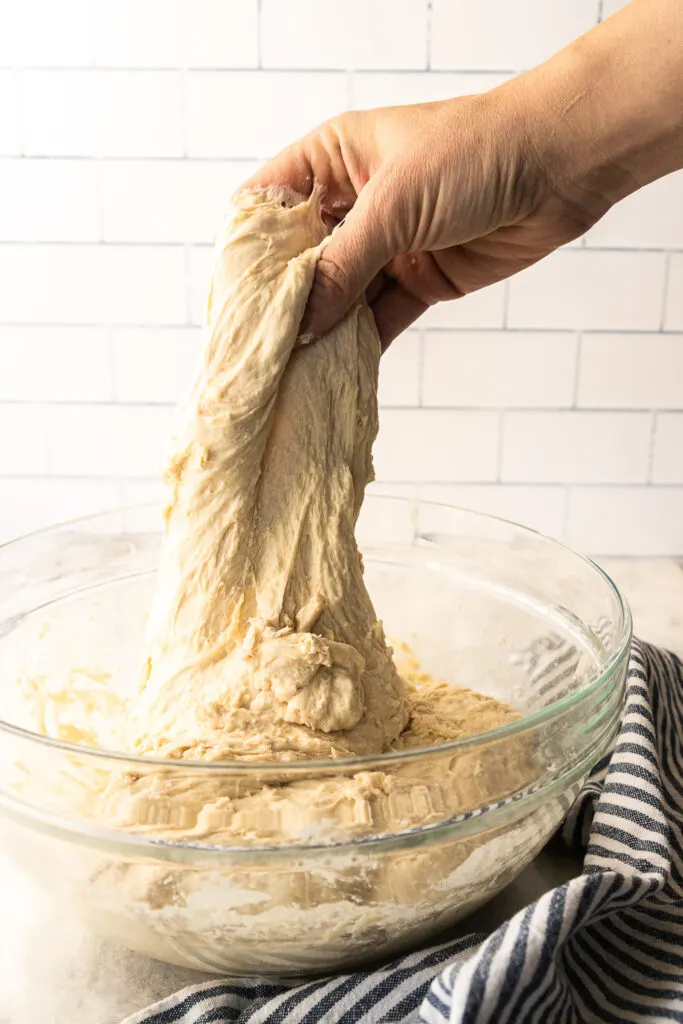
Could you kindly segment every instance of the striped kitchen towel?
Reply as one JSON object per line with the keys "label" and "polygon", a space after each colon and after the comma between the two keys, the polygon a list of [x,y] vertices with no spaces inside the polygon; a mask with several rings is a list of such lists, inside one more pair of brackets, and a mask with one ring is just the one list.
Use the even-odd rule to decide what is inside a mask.
{"label": "striped kitchen towel", "polygon": [[540,898],[487,937],[475,935],[405,956],[375,970],[308,982],[225,978],[189,988],[127,1019],[123,1024],[375,1024],[580,1024],[658,1024],[683,1020],[683,661],[648,645],[633,643],[622,726],[614,750],[591,774],[564,824],[563,839],[586,847],[583,874]]}

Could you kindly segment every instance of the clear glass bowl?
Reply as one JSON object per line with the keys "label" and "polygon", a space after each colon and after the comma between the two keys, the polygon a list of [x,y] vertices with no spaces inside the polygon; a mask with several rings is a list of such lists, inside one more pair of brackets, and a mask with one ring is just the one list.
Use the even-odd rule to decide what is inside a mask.
{"label": "clear glass bowl", "polygon": [[[390,955],[432,937],[498,893],[533,859],[560,823],[590,769],[609,748],[618,726],[631,634],[630,614],[616,587],[595,564],[532,531],[494,518],[445,506],[371,496],[363,508],[358,532],[369,589],[388,636],[408,643],[426,671],[512,704],[522,715],[514,723],[439,747],[350,760],[286,764],[218,764],[138,758],[47,738],[27,728],[17,680],[22,674],[51,686],[73,668],[110,674],[112,687],[123,695],[136,685],[143,653],[144,618],[153,587],[160,540],[160,509],[144,507],[89,518],[36,533],[0,547],[0,805],[3,848],[49,892],[109,936],[142,953],[176,964],[214,972],[295,975],[343,969]],[[211,814],[237,814],[243,797],[269,786],[275,808],[271,836],[237,846],[217,840]],[[322,785],[334,793],[334,810],[326,820],[311,820],[307,793]],[[144,793],[144,813],[127,814],[121,791]],[[346,795],[350,778],[365,787],[369,799],[360,805]]]}

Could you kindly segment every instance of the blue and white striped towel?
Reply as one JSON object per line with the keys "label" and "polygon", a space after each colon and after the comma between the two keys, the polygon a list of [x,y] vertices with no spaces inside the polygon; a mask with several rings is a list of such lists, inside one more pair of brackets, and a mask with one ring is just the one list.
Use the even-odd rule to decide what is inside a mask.
{"label": "blue and white striped towel", "polygon": [[632,651],[623,721],[614,750],[591,774],[562,830],[566,842],[586,846],[583,874],[540,898],[489,936],[475,935],[405,956],[375,970],[308,982],[237,979],[213,981],[187,989],[127,1019],[123,1024],[379,1024],[581,1024],[658,1024],[683,1020],[683,661],[653,647],[635,643]]}

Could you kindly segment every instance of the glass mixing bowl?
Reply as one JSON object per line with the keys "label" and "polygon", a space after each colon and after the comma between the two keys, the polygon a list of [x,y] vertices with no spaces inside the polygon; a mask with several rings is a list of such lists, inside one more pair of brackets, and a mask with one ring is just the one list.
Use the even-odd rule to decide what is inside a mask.
{"label": "glass mixing bowl", "polygon": [[[357,528],[369,589],[389,637],[408,643],[425,671],[514,705],[522,717],[499,728],[438,747],[348,760],[280,764],[206,763],[139,758],[39,735],[35,714],[49,731],[64,712],[63,683],[105,678],[110,689],[124,695],[137,685],[144,647],[143,632],[160,550],[160,509],[143,507],[92,517],[26,536],[0,548],[0,801],[2,846],[39,884],[110,937],[142,953],[184,966],[222,973],[296,975],[339,970],[390,955],[433,936],[495,895],[532,860],[560,823],[590,769],[610,747],[618,725],[631,632],[629,611],[612,581],[593,563],[530,530],[488,516],[424,502],[369,496]],[[267,790],[273,830],[260,828],[258,842],[248,835],[249,795]],[[245,814],[245,837],[240,846],[220,838],[220,823]],[[18,680],[33,682],[36,695],[52,694],[29,718]],[[312,818],[310,795],[322,785],[330,795],[330,814]],[[108,689],[98,698],[106,716]]]}

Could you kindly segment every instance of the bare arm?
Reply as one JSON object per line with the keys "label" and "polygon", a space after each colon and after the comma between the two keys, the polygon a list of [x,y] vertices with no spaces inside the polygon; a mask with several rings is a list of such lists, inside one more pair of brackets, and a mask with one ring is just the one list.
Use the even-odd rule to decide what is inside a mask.
{"label": "bare arm", "polygon": [[678,0],[635,0],[542,65],[523,75],[514,84],[537,124],[535,132],[542,157],[549,169],[565,180],[569,188],[596,194],[612,204],[640,187],[683,166],[683,4]]}
{"label": "bare arm", "polygon": [[610,206],[645,183],[683,166],[683,0],[634,0],[626,7],[538,67],[486,94],[437,103],[348,113],[322,125],[271,161],[248,184],[285,184],[308,194],[316,181],[327,189],[326,207],[331,223],[345,218],[319,263],[304,325],[318,334],[332,326],[366,290],[385,346],[434,302],[458,297],[516,273],[587,230]]}

